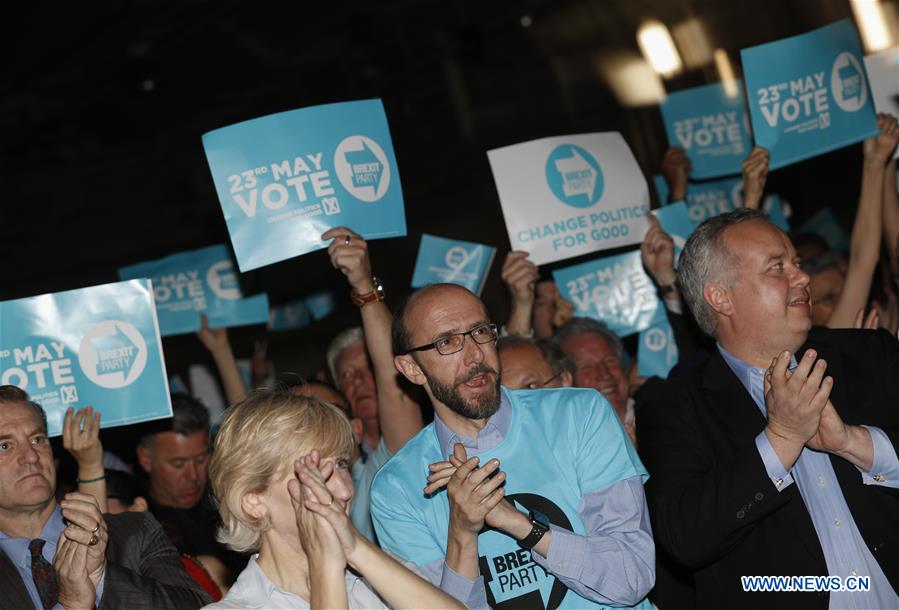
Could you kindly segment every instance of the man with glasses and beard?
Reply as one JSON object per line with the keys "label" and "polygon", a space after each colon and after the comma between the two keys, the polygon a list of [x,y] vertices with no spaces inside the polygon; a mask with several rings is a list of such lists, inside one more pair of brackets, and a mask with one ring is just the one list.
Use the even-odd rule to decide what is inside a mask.
{"label": "man with glasses and beard", "polygon": [[496,326],[490,322],[483,303],[470,291],[452,284],[436,284],[415,292],[400,308],[394,317],[393,338],[396,368],[410,381],[423,387],[434,405],[435,421],[420,432],[378,472],[372,486],[372,516],[382,547],[415,565],[427,578],[470,607],[547,608],[651,607],[645,596],[654,583],[654,549],[643,491],[646,472],[608,401],[595,391],[579,389],[510,390],[500,387]]}

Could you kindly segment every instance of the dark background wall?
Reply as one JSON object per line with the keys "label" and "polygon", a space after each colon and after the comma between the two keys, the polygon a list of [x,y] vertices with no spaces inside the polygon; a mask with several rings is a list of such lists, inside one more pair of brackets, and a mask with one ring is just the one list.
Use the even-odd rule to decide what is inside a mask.
{"label": "dark background wall", "polygon": [[[229,240],[199,139],[205,131],[264,114],[321,103],[373,97],[384,99],[402,177],[409,237],[372,243],[374,266],[392,295],[406,292],[421,232],[497,245],[500,250],[484,297],[497,320],[502,320],[508,307],[498,271],[509,245],[485,150],[543,136],[592,131],[621,130],[647,176],[657,173],[666,144],[658,107],[622,108],[597,69],[604,57],[637,50],[635,31],[643,20],[656,17],[670,26],[693,16],[701,21],[712,48],[726,49],[739,75],[739,48],[803,32],[851,15],[848,0],[595,0],[307,2],[277,3],[197,0],[174,2],[143,0],[61,6],[32,3],[5,14],[3,43],[5,62],[0,94],[0,172],[4,193],[0,209],[0,300],[115,281],[117,267]],[[857,145],[771,174],[768,185],[791,202],[797,222],[827,204],[851,227],[862,159]],[[244,292],[266,290],[275,305],[335,285],[340,296],[346,293],[344,282],[321,251],[243,275]],[[321,365],[323,347],[334,333],[359,319],[349,300],[341,300],[338,312],[304,330],[269,335],[269,351],[282,368],[308,373]],[[185,335],[164,341],[169,368],[175,371],[206,356],[194,337]],[[665,83],[669,91],[719,80],[713,64],[706,64]],[[245,356],[266,330],[253,326],[231,332],[237,353]],[[896,14],[895,0],[883,4]]]}

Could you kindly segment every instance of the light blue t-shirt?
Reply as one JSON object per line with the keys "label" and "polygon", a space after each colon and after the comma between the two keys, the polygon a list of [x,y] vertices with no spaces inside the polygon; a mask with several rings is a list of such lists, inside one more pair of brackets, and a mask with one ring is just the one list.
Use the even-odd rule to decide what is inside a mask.
{"label": "light blue t-shirt", "polygon": [[351,466],[351,477],[353,481],[355,490],[350,507],[350,518],[357,530],[373,543],[378,544],[371,518],[370,501],[370,491],[373,478],[380,468],[390,459],[391,455],[382,437],[376,449],[367,455],[365,460],[359,459]]}
{"label": "light blue t-shirt", "polygon": [[[649,477],[610,404],[595,390],[576,389],[502,390],[512,408],[508,434],[498,446],[478,454],[482,465],[494,457],[500,461],[500,469],[507,473],[505,498],[525,513],[530,509],[544,513],[552,524],[583,536],[587,534],[578,512],[583,495],[635,476]],[[382,547],[419,566],[445,558],[450,505],[444,489],[429,497],[423,494],[430,463],[445,460],[433,422],[422,430],[379,471],[372,485],[372,518]],[[604,608],[567,589],[564,584],[533,561],[530,551],[523,550],[511,536],[486,528],[478,537],[479,563],[490,605],[511,608]],[[651,607],[645,599],[638,607]]]}

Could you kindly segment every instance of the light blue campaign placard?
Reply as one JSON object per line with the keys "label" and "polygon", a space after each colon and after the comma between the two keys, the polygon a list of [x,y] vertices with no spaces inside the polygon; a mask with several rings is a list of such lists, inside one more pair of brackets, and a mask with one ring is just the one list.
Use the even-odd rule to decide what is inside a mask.
{"label": "light blue campaign placard", "polygon": [[47,414],[49,434],[55,436],[61,434],[65,410],[69,407],[82,408],[90,405],[101,412],[103,428],[168,417],[172,414],[168,385],[151,285],[148,280],[133,280],[8,301],[0,302],[0,385],[14,385],[29,393],[31,399],[42,405]]}
{"label": "light blue campaign placard", "polygon": [[[702,222],[712,217],[723,213],[732,211],[742,206],[743,196],[743,180],[739,176],[720,180],[699,182],[689,182],[686,203],[689,216],[697,226]],[[783,209],[783,203],[777,193],[771,193],[762,202],[762,209],[768,216],[770,220],[784,231],[789,232],[790,228]],[[659,198],[667,207],[668,191],[667,184],[663,176],[657,175],[652,179]]]}
{"label": "light blue campaign placard", "polygon": [[643,330],[665,317],[663,306],[658,298],[654,284],[644,270],[639,250],[599,259],[553,271],[553,277],[562,297],[571,302],[574,308],[574,316],[592,318],[605,322],[620,338]]}
{"label": "light blue campaign placard", "polygon": [[176,254],[160,259],[118,269],[120,279],[148,278],[152,281],[162,337],[198,331],[200,327],[200,313],[206,313],[211,328],[237,326],[267,323],[269,316],[267,295],[263,293],[243,298],[230,252],[224,244]]}
{"label": "light blue campaign placard", "polygon": [[331,314],[336,308],[336,301],[334,293],[327,291],[321,291],[308,296],[304,300],[307,308],[312,316],[313,320],[318,321]]}
{"label": "light blue campaign placard", "polygon": [[770,150],[770,168],[775,169],[861,141],[877,134],[875,115],[857,33],[850,19],[845,19],[804,34],[741,50],[741,56],[747,90],[752,127],[756,144]]}
{"label": "light blue campaign placard", "polygon": [[642,377],[649,377],[654,376],[666,378],[671,370],[678,360],[678,351],[672,330],[666,317],[643,331],[639,334],[638,355],[638,375]]}
{"label": "light blue campaign placard", "polygon": [[454,283],[465,287],[478,295],[481,293],[495,255],[496,249],[485,245],[433,236],[423,233],[412,279],[412,287],[417,288],[434,283]]}
{"label": "light blue campaign placard", "polygon": [[670,146],[683,148],[692,165],[690,176],[696,180],[736,174],[740,172],[743,160],[747,157],[752,146],[752,137],[749,128],[749,121],[745,106],[742,80],[735,80],[735,90],[729,93],[721,82],[675,92],[667,95],[660,107]]}
{"label": "light blue campaign placard", "polygon": [[245,271],[325,248],[328,244],[319,239],[322,233],[336,226],[349,226],[367,239],[405,236],[406,228],[400,179],[386,117],[381,100],[376,99],[329,104],[284,112],[243,122],[206,133],[202,139],[209,165],[240,269]]}
{"label": "light blue campaign placard", "polygon": [[680,201],[651,212],[658,218],[662,228],[666,233],[672,237],[674,243],[675,267],[687,240],[692,233],[696,226],[690,217],[685,202]]}
{"label": "light blue campaign placard", "polygon": [[310,324],[312,320],[311,314],[304,300],[300,299],[283,305],[272,307],[270,313],[268,329],[272,331],[284,331],[302,328]]}
{"label": "light blue campaign placard", "polygon": [[823,208],[818,211],[797,229],[797,234],[810,233],[817,234],[823,238],[831,248],[843,252],[848,251],[850,246],[850,239],[831,210],[828,208]]}

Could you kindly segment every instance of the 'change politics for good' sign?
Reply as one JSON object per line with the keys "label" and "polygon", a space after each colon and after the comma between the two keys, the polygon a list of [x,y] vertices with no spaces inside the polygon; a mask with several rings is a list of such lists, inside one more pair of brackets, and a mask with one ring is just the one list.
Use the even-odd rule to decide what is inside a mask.
{"label": "'change politics for good' sign", "polygon": [[364,100],[323,105],[274,114],[211,131],[203,135],[203,144],[240,270],[245,271],[327,247],[320,237],[322,233],[336,226],[350,226],[368,239],[404,236],[406,228],[400,179],[385,113],[380,100]]}
{"label": "'change politics for good' sign", "polygon": [[648,226],[649,197],[647,184],[628,146],[619,133],[594,133],[541,139],[487,151],[512,248],[529,252],[531,261],[539,265],[597,251],[641,242]]}
{"label": "'change politics for good' sign", "polygon": [[712,84],[675,92],[668,95],[660,106],[670,146],[683,148],[692,164],[691,177],[695,179],[710,178],[740,173],[743,160],[747,157],[752,144],[748,116],[745,108],[742,81],[735,80],[736,90],[734,95],[729,95],[722,83]]}
{"label": "'change politics for good' sign", "polygon": [[206,313],[210,327],[229,327],[265,323],[269,318],[267,294],[261,294],[243,298],[229,250],[225,245],[215,245],[193,251],[185,252],[119,269],[120,280],[146,277],[152,280],[161,334],[167,336],[197,331],[200,327],[200,313]]}
{"label": "'change politics for good' sign", "polygon": [[102,426],[108,427],[168,417],[172,414],[166,373],[150,282],[145,279],[122,282],[8,301],[0,303],[0,385],[14,385],[28,392],[32,400],[42,405],[47,414],[49,434],[53,436],[61,434],[65,410],[70,406],[78,408],[90,405],[102,413]]}
{"label": "'change politics for good' sign", "polygon": [[[876,112],[881,112],[899,116],[899,47],[894,47],[869,55],[864,58],[865,67],[868,75],[875,108]],[[894,158],[899,158],[899,147],[894,154]]]}
{"label": "'change politics for good' sign", "polygon": [[850,19],[840,21],[804,34],[741,50],[742,62],[747,89],[753,131],[756,143],[770,150],[770,169],[776,169],[877,135],[876,121],[857,34]]}

